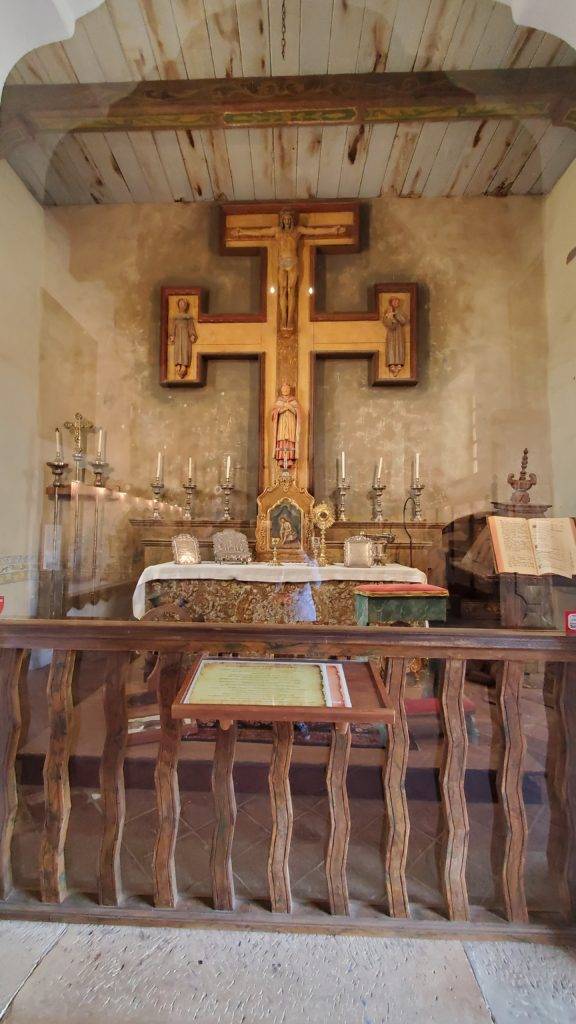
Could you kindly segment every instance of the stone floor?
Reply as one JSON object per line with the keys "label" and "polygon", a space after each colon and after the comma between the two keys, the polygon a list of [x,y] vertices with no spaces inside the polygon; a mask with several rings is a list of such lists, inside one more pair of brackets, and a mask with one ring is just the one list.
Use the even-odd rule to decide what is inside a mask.
{"label": "stone floor", "polygon": [[569,1024],[576,1020],[576,949],[514,943],[467,943],[423,940],[159,929],[101,926],[0,922],[0,1019],[7,1024],[167,1024],[265,1024],[408,1024],[425,1019],[427,1024]]}

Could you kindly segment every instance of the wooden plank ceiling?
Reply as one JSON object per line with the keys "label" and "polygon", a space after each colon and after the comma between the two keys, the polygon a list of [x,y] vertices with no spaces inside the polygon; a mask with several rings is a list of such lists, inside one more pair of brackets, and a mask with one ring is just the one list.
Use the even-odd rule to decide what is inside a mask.
{"label": "wooden plank ceiling", "polygon": [[[151,202],[393,196],[448,196],[547,193],[576,155],[576,131],[551,125],[547,120],[533,119],[524,121],[404,122],[399,124],[188,131],[118,132],[44,135],[21,145],[9,156],[13,167],[40,201],[50,205],[133,202]],[[515,26],[508,7],[490,0],[286,0],[286,49],[282,57],[281,0],[110,0],[78,22],[74,38],[36,50],[21,60],[8,79],[13,84],[47,84],[113,82],[184,78],[543,67],[576,65],[576,52],[551,35]]]}

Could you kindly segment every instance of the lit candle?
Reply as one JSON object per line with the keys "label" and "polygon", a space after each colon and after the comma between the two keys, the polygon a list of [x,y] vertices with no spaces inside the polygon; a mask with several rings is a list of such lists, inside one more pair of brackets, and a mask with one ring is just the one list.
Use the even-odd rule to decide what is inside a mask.
{"label": "lit candle", "polygon": [[414,484],[418,482],[420,477],[420,453],[416,452],[414,456],[413,467],[413,482]]}
{"label": "lit candle", "polygon": [[163,453],[158,451],[157,462],[157,467],[156,478],[158,482],[163,482]]}
{"label": "lit candle", "polygon": [[188,462],[188,481],[192,481],[192,457],[189,457]]}
{"label": "lit candle", "polygon": [[342,449],[341,456],[341,482],[344,483],[346,476],[346,466],[345,453]]}
{"label": "lit candle", "polygon": [[381,485],[381,476],[382,472],[383,460],[381,456],[380,458],[377,467],[375,471],[374,484],[377,487]]}
{"label": "lit candle", "polygon": [[60,429],[57,427],[55,432],[56,436],[56,457],[58,461],[62,460],[63,453],[61,436]]}
{"label": "lit candle", "polygon": [[226,459],[226,481],[228,484],[230,480],[231,466],[231,457],[229,454]]}
{"label": "lit candle", "polygon": [[97,457],[100,462],[103,458],[103,441],[104,433],[101,427],[98,434],[97,453]]}

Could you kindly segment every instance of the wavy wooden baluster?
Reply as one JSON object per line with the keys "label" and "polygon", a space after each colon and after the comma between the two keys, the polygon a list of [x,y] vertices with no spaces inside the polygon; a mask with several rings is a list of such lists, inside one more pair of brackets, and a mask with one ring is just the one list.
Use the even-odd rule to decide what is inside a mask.
{"label": "wavy wooden baluster", "polygon": [[6,899],[13,888],[11,860],[11,844],[17,812],[18,800],[15,765],[21,726],[21,720],[19,691],[21,679],[26,675],[29,659],[29,651],[4,649],[0,653],[0,899]]}
{"label": "wavy wooden baluster", "polygon": [[524,671],[522,662],[505,662],[498,688],[498,705],[504,739],[503,759],[498,774],[498,784],[501,800],[502,811],[506,827],[506,833],[501,869],[501,889],[507,919],[518,923],[528,921],[524,884],[525,851],[527,836],[527,827],[522,788],[523,771],[522,767],[525,745],[522,727],[520,703]]}
{"label": "wavy wooden baluster", "polygon": [[273,824],[268,865],[268,875],[272,912],[291,913],[292,903],[288,863],[293,821],[293,812],[289,778],[289,772],[293,740],[293,725],[289,722],[273,722],[273,745],[269,777],[272,817]]}
{"label": "wavy wooden baluster", "polygon": [[550,807],[550,830],[547,851],[547,855],[550,874],[556,881],[565,916],[570,920],[576,918],[576,665],[571,663],[555,664],[547,667],[552,677],[553,714],[549,716],[549,732],[546,769]]}
{"label": "wavy wooden baluster", "polygon": [[394,917],[410,917],[405,873],[410,827],[405,789],[405,781],[409,750],[409,735],[404,700],[404,693],[409,660],[400,658],[388,659],[386,671],[386,685],[390,704],[395,712],[395,722],[387,725],[388,741],[383,778],[386,813],[384,854],[389,914]]}
{"label": "wavy wooden baluster", "polygon": [[106,726],[106,734],[100,768],[100,785],[104,823],[99,862],[99,900],[102,905],[118,906],[122,900],[122,885],[120,863],[120,856],[125,817],[124,761],[126,748],[128,723],[126,701],[126,685],[130,669],[130,652],[111,653],[108,659],[104,689],[103,702]]}
{"label": "wavy wooden baluster", "polygon": [[443,839],[443,869],[441,873],[442,887],[450,920],[466,920],[470,917],[466,879],[466,866],[469,837],[469,826],[464,786],[468,743],[463,703],[466,661],[450,659],[446,662],[441,687],[441,708],[444,739],[443,759],[440,775],[440,780],[445,831]]}
{"label": "wavy wooden baluster", "polygon": [[65,872],[64,851],[70,811],[70,792],[68,766],[70,751],[72,717],[73,713],[72,684],[76,656],[75,652],[54,650],[47,685],[50,736],[43,771],[45,799],[45,815],[40,856],[40,879],[41,895],[44,902],[60,903],[66,898],[67,892]]}
{"label": "wavy wooden baluster", "polygon": [[162,907],[175,907],[178,899],[175,863],[175,849],[178,831],[180,811],[180,800],[178,780],[178,759],[181,730],[181,721],[172,718],[171,707],[179,689],[182,663],[182,656],[161,655],[158,673],[158,701],[161,731],[155,774],[155,784],[158,815],[158,828],[153,861],[155,904]]}
{"label": "wavy wooden baluster", "polygon": [[351,730],[348,722],[333,726],[330,756],[327,772],[327,786],[330,810],[331,828],[326,859],[326,870],[331,914],[349,915],[349,904],[346,871],[347,854],[350,834],[350,816],[346,782],[351,743]]}
{"label": "wavy wooden baluster", "polygon": [[236,815],[236,804],[233,780],[233,769],[237,732],[237,723],[220,723],[217,734],[212,773],[212,787],[216,816],[212,840],[210,863],[212,878],[214,909],[232,911],[235,903],[232,863],[232,849]]}

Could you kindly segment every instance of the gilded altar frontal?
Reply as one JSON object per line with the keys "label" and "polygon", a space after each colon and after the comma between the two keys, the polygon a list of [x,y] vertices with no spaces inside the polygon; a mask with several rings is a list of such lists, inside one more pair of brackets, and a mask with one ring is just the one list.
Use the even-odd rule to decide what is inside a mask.
{"label": "gilded altar frontal", "polygon": [[[562,951],[576,935],[576,482],[576,28],[560,0],[185,0],[1,0],[0,15],[0,914],[7,1021],[60,1020],[86,1024],[104,986],[109,1021],[310,1024],[427,1020],[433,1024],[532,1024],[573,1019],[574,965]],[[179,940],[152,943],[149,927],[178,928]],[[406,956],[398,940],[419,940],[418,957]],[[132,944],[115,927],[138,924]],[[25,920],[24,953],[13,937]],[[430,943],[448,937],[449,956]]]}

